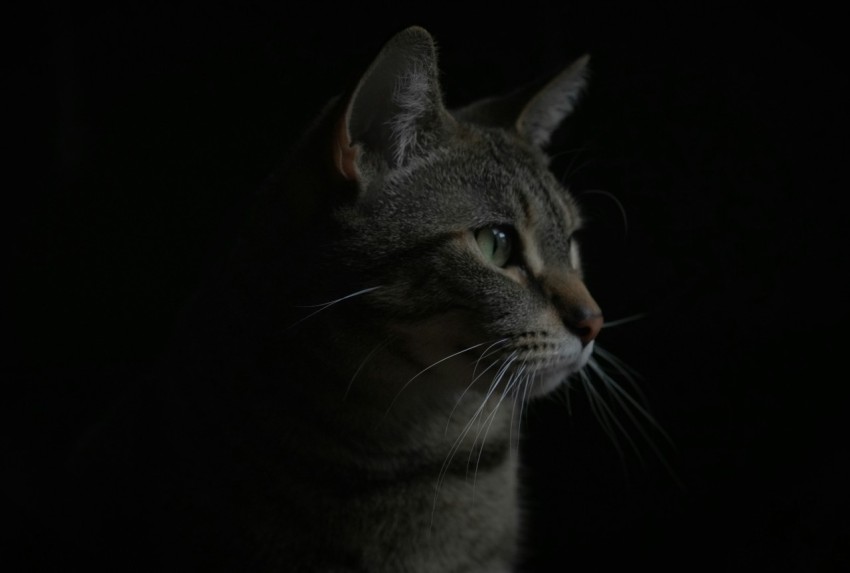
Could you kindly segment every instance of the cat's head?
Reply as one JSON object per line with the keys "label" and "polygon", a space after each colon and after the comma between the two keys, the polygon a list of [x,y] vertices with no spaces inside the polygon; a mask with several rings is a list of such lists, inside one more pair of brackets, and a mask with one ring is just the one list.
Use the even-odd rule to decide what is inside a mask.
{"label": "cat's head", "polygon": [[445,108],[440,88],[433,40],[425,30],[415,27],[399,33],[387,44],[350,94],[330,108],[316,149],[325,154],[325,170],[331,174],[330,196],[301,203],[327,206],[331,216],[322,229],[321,263],[311,270],[315,291],[350,297],[327,312],[328,319],[346,313],[358,317],[360,333],[380,331],[373,339],[392,339],[418,367],[449,376],[457,387],[468,386],[471,368],[491,372],[480,380],[484,389],[498,372],[523,373],[513,378],[530,383],[530,395],[546,393],[586,364],[602,324],[602,313],[583,283],[578,246],[573,236],[582,223],[575,201],[550,172],[542,149],[565,117],[571,113],[584,82],[587,57],[581,58],[546,84],[450,111]]}

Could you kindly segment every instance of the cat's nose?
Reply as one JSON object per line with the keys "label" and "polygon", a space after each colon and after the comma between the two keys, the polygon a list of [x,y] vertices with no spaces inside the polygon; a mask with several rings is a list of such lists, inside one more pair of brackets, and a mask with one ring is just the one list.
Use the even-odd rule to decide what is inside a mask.
{"label": "cat's nose", "polygon": [[600,308],[589,292],[583,281],[573,272],[559,273],[555,272],[547,276],[545,286],[548,290],[554,304],[560,313],[561,319],[568,330],[578,337],[584,347],[591,343],[599,333],[603,325],[603,316]]}
{"label": "cat's nose", "polygon": [[603,316],[598,309],[584,308],[573,314],[567,322],[567,327],[581,340],[583,347],[587,345],[596,338],[602,327],[604,322]]}

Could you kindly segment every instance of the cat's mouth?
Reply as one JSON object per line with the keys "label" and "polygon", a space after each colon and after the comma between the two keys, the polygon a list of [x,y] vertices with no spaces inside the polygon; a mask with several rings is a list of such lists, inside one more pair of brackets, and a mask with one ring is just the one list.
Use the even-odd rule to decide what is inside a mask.
{"label": "cat's mouth", "polygon": [[580,371],[588,362],[593,352],[594,341],[583,347],[578,356],[566,357],[560,357],[554,360],[544,362],[531,370],[531,377],[530,394],[535,397],[545,395],[553,391],[566,381],[569,377]]}

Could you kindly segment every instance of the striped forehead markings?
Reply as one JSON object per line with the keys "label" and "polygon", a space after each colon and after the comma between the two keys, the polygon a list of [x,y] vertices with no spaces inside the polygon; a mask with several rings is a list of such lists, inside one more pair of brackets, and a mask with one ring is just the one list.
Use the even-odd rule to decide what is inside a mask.
{"label": "striped forehead markings", "polygon": [[568,261],[573,258],[570,248],[568,228],[574,217],[567,202],[553,195],[551,191],[531,178],[526,178],[528,184],[511,189],[511,193],[522,209],[522,219],[517,221],[516,228],[521,241],[525,263],[532,275],[537,276],[543,274],[547,265],[546,245],[554,245],[561,255],[559,259],[563,257]]}
{"label": "striped forehead markings", "polygon": [[[541,220],[549,221],[555,228],[555,240],[562,248],[569,248],[568,238],[570,234],[567,229],[568,222],[576,218],[567,201],[553,195],[552,191],[538,177],[539,167],[529,165],[528,161],[516,161],[517,155],[513,144],[503,140],[489,139],[489,152],[493,160],[505,169],[515,171],[507,178],[524,182],[524,185],[512,185],[508,191],[515,199],[521,212],[516,214],[522,216],[524,224],[515,225],[524,246],[526,262],[532,272],[536,274],[542,271],[544,264],[544,259],[535,233]],[[509,163],[505,161],[505,156],[514,159]],[[564,252],[568,258],[572,255],[568,252]],[[540,211],[546,213],[541,218]]]}
{"label": "striped forehead markings", "polygon": [[523,257],[528,269],[533,276],[538,276],[542,273],[545,266],[543,259],[538,248],[536,239],[533,233],[529,227],[524,226],[518,230],[523,246]]}

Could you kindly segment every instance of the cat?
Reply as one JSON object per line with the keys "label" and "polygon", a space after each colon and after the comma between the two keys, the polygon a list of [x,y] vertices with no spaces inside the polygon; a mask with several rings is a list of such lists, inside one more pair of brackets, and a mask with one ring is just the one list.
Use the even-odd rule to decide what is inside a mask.
{"label": "cat", "polygon": [[284,165],[267,180],[228,259],[191,303],[155,381],[143,384],[94,435],[87,451],[99,469],[88,474],[88,498],[101,500],[82,511],[97,518],[88,539],[106,562],[121,562],[120,570],[152,565],[161,570],[297,571],[511,571],[521,545],[517,446],[520,415],[528,400],[551,393],[587,364],[604,320],[583,281],[576,233],[582,222],[576,202],[549,171],[544,147],[575,106],[586,84],[586,55],[546,83],[449,111],[443,103],[434,40],[424,29],[412,26],[389,40],[352,90],[330,102]]}

